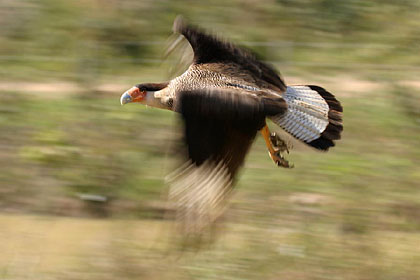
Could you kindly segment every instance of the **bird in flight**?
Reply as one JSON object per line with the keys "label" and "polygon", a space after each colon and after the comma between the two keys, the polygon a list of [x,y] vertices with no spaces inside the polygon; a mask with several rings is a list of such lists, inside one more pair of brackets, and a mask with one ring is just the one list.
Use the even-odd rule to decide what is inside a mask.
{"label": "bird in flight", "polygon": [[169,198],[175,205],[177,218],[181,221],[181,228],[185,233],[199,232],[209,227],[222,215],[234,184],[236,174],[244,162],[246,155],[259,131],[265,141],[269,155],[276,164],[283,167],[291,167],[283,155],[288,151],[287,144],[276,134],[269,131],[265,120],[269,119],[297,139],[317,149],[326,151],[334,145],[334,140],[338,140],[343,129],[342,120],[342,107],[337,99],[330,93],[321,87],[312,85],[287,86],[278,72],[271,66],[259,60],[252,52],[203,31],[199,28],[189,24],[181,17],[176,17],[172,30],[187,40],[194,51],[193,62],[183,74],[169,81],[160,83],[140,83],[123,93],[120,100],[121,104],[132,103],[139,103],[179,113],[184,125],[185,163],[167,177],[170,185]]}

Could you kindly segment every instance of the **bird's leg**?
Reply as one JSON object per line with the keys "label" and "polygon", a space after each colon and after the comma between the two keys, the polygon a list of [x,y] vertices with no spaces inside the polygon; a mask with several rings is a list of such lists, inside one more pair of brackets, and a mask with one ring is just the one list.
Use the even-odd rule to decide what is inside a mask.
{"label": "bird's leg", "polygon": [[286,143],[276,134],[275,133],[271,134],[267,125],[265,125],[260,131],[265,141],[270,156],[275,163],[279,166],[287,168],[292,168],[293,166],[292,164],[288,164],[290,163],[283,157],[282,153],[283,151],[287,151],[288,153],[288,147]]}
{"label": "bird's leg", "polygon": [[278,151],[282,152],[286,151],[289,155],[289,149],[293,147],[292,146],[290,142],[286,143],[276,132],[272,132],[271,134],[270,132],[270,140],[273,146],[278,149]]}

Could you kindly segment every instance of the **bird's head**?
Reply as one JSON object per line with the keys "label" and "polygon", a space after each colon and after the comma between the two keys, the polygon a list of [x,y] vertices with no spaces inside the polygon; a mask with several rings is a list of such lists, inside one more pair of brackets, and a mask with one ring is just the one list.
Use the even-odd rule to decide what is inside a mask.
{"label": "bird's head", "polygon": [[150,95],[153,99],[153,96],[154,92],[161,90],[166,87],[168,83],[146,83],[142,84],[138,84],[134,86],[122,94],[120,99],[121,105],[122,105],[133,102],[137,102],[145,104],[147,104],[148,98]]}

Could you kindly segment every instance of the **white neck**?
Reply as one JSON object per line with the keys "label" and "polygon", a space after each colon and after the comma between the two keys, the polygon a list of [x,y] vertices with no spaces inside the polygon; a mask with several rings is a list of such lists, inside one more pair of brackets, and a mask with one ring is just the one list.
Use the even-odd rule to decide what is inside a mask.
{"label": "white neck", "polygon": [[147,93],[144,99],[141,103],[145,104],[145,105],[157,108],[165,109],[169,109],[167,105],[166,106],[167,103],[164,97],[161,92],[164,90],[160,90],[162,91],[147,91]]}

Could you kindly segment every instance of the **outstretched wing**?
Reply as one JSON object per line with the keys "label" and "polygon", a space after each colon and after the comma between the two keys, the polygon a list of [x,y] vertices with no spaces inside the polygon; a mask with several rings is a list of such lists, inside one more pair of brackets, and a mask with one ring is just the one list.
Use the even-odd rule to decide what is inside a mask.
{"label": "outstretched wing", "polygon": [[231,191],[234,180],[238,170],[241,166],[258,130],[262,128],[265,123],[266,114],[274,115],[285,111],[283,99],[271,100],[245,93],[239,90],[213,90],[187,91],[179,93],[175,106],[175,110],[180,112],[185,126],[184,140],[185,140],[187,163],[176,171],[170,177],[170,200],[176,204],[177,214],[182,226],[182,230],[187,234],[203,232],[205,228],[212,225],[220,216],[225,208],[226,200]]}
{"label": "outstretched wing", "polygon": [[256,78],[260,79],[273,86],[281,92],[285,91],[286,87],[285,83],[278,72],[271,66],[258,60],[255,54],[248,50],[247,49],[238,47],[229,42],[217,38],[217,37],[207,34],[196,27],[189,25],[179,16],[174,20],[173,30],[183,35],[189,42],[194,52],[194,63],[198,64],[209,63],[233,63],[240,67],[244,71],[248,71]]}

